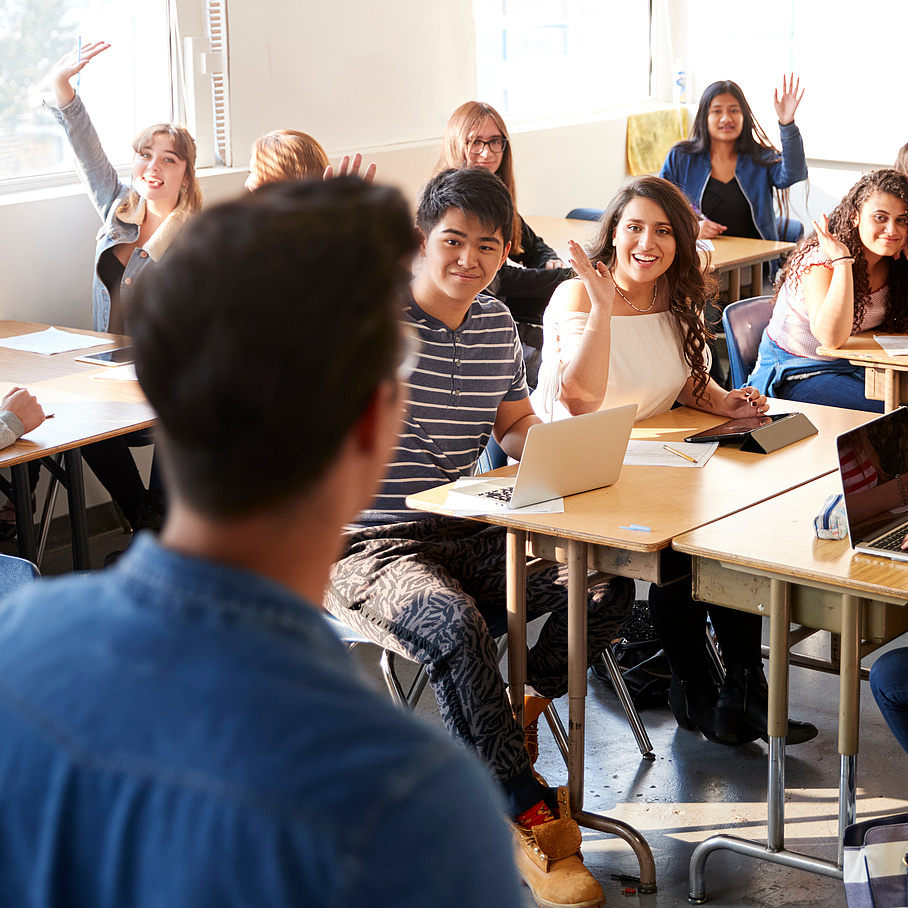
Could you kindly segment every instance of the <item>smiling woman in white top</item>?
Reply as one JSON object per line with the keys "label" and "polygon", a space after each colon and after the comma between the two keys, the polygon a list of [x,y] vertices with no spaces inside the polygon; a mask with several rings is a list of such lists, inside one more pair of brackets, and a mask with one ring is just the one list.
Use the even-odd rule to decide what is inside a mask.
{"label": "smiling woman in white top", "polygon": [[[588,255],[576,242],[570,242],[571,262],[580,277],[558,287],[545,314],[543,359],[538,387],[530,399],[543,419],[563,418],[628,403],[638,404],[638,420],[667,411],[677,402],[726,417],[754,416],[767,411],[766,398],[752,387],[725,391],[710,378],[703,310],[715,287],[696,249],[698,221],[683,193],[674,184],[654,176],[637,177],[618,193],[604,214]],[[708,739],[735,746],[766,734],[766,685],[762,670],[759,617],[693,601],[687,578],[662,588],[651,585],[649,599],[652,618],[673,672],[669,701],[680,727],[700,730]],[[728,678],[720,692],[711,677],[703,641],[707,609],[721,646]],[[787,744],[809,740],[817,733],[813,725],[790,722]]]}

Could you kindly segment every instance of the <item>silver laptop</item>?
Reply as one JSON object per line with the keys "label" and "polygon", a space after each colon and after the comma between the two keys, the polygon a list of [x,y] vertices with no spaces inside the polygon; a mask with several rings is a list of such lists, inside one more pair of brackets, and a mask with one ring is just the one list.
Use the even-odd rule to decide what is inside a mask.
{"label": "silver laptop", "polygon": [[850,541],[856,551],[908,562],[908,549],[901,548],[908,537],[908,409],[902,407],[839,436],[837,442],[841,480]]}
{"label": "silver laptop", "polygon": [[636,403],[552,422],[534,425],[529,429],[516,476],[493,478],[458,491],[511,509],[519,508],[611,485],[618,480],[637,410]]}

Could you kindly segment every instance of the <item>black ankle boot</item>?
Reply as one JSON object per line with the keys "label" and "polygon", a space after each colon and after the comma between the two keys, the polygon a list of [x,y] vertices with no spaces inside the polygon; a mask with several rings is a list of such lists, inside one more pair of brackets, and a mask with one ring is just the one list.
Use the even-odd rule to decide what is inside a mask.
{"label": "black ankle boot", "polygon": [[719,691],[711,680],[695,681],[685,681],[672,674],[668,697],[668,701],[679,727],[691,731],[699,730],[708,740],[718,741],[715,730],[715,708]]}
{"label": "black ankle boot", "polygon": [[[761,666],[750,668],[732,666],[727,670],[726,678],[719,696],[716,711],[716,734],[722,740],[750,735],[749,741],[759,737],[767,741],[768,686]],[[814,725],[789,719],[786,745],[796,745],[810,740],[818,734]]]}

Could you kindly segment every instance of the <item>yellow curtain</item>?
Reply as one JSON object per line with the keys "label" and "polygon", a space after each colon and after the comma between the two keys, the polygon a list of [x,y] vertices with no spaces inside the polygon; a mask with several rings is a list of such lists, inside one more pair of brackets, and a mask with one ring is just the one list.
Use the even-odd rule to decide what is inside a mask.
{"label": "yellow curtain", "polygon": [[673,144],[686,138],[688,130],[688,111],[685,106],[674,108],[629,115],[627,129],[627,171],[634,176],[654,173],[658,173],[670,148]]}

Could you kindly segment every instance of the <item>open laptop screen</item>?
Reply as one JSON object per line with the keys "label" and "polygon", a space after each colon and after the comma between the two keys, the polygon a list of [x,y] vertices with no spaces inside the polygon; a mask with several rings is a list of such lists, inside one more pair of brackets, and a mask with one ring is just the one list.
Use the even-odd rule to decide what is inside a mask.
{"label": "open laptop screen", "polygon": [[845,507],[852,545],[856,548],[869,542],[889,528],[894,529],[903,521],[908,523],[908,409],[903,407],[841,435],[837,440],[839,461]]}

